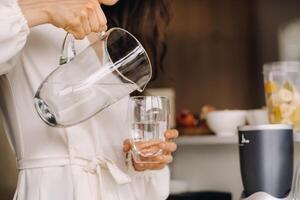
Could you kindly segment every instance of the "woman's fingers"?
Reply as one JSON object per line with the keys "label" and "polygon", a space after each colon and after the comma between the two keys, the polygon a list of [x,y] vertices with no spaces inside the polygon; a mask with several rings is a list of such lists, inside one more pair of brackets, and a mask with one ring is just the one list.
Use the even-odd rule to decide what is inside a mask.
{"label": "woman's fingers", "polygon": [[150,158],[148,158],[147,162],[145,159],[142,163],[136,162],[134,162],[134,166],[137,171],[143,171],[147,169],[153,170],[157,170],[161,169],[173,161],[173,157],[170,155],[163,155],[159,156]]}
{"label": "woman's fingers", "polygon": [[90,20],[90,13],[87,12],[89,11],[83,10],[82,9],[80,17],[83,30],[85,31],[85,35],[89,35],[87,34],[91,33]]}
{"label": "woman's fingers", "polygon": [[96,5],[91,9],[90,18],[90,25],[92,29],[92,32],[97,32],[106,31],[107,29],[107,20],[105,15],[100,5]]}
{"label": "woman's fingers", "polygon": [[131,149],[131,144],[129,139],[125,139],[127,140],[124,140],[123,145],[123,151],[124,153],[128,153]]}
{"label": "woman's fingers", "polygon": [[107,29],[107,20],[105,15],[103,11],[99,5],[98,9],[95,10],[95,14],[96,14],[98,20],[97,20],[99,23],[99,30],[98,30],[95,32],[106,31]]}
{"label": "woman's fingers", "polygon": [[108,30],[106,25],[107,21],[105,16],[100,6],[100,5],[89,6],[86,10],[82,10],[81,13],[81,23],[84,31],[86,36],[92,32],[99,32]]}
{"label": "woman's fingers", "polygon": [[177,144],[173,142],[163,142],[165,143],[161,143],[159,146],[160,148],[166,152],[172,152],[176,151],[177,147]]}
{"label": "woman's fingers", "polygon": [[91,9],[89,11],[89,25],[91,29],[91,32],[96,32],[100,31],[101,25],[100,27],[100,22],[98,21],[98,17],[95,10]]}
{"label": "woman's fingers", "polygon": [[140,150],[145,149],[154,148],[158,148],[161,143],[164,143],[160,140],[151,140],[149,141],[141,141],[133,142],[135,147]]}
{"label": "woman's fingers", "polygon": [[163,164],[148,164],[140,163],[136,163],[134,166],[135,170],[138,171],[153,170],[158,170],[162,169],[167,165]]}
{"label": "woman's fingers", "polygon": [[98,0],[100,4],[101,3],[107,5],[111,5],[109,6],[113,5],[119,1],[117,0]]}
{"label": "woman's fingers", "polygon": [[142,163],[138,163],[134,162],[133,165],[134,169],[137,171],[144,171],[148,169],[147,166],[148,165],[150,164]]}
{"label": "woman's fingers", "polygon": [[[139,161],[141,161],[136,163],[134,159],[133,165],[135,169],[135,170],[139,171],[150,170],[158,170],[163,168],[168,164],[172,162],[173,160],[172,152],[176,151],[177,147],[177,145],[174,141],[173,143],[172,140],[177,138],[179,134],[177,130],[173,129],[165,132],[165,137],[166,141],[156,140],[149,141],[145,142],[134,142],[135,148],[139,149],[140,152],[156,152],[160,150],[163,150],[163,154],[158,156],[150,157],[144,157],[141,155],[139,155]],[[131,148],[133,144],[130,140],[125,140],[124,143],[123,147],[123,151],[127,153]]]}
{"label": "woman's fingers", "polygon": [[65,30],[70,33],[75,37],[73,38],[79,39],[83,39],[85,36],[85,31],[82,26],[79,26],[75,28],[66,28]]}
{"label": "woman's fingers", "polygon": [[177,130],[175,129],[170,129],[172,130],[167,130],[165,133],[165,137],[167,141],[169,140],[176,139],[177,138],[179,134]]}
{"label": "woman's fingers", "polygon": [[58,6],[58,1],[54,0],[48,2],[45,8],[48,18],[48,23],[50,23],[57,27],[65,29],[69,33],[73,34],[76,39],[83,39],[84,37],[92,32],[99,32],[107,30],[107,20],[98,0],[80,0],[76,1],[62,0],[59,1],[59,6]]}
{"label": "woman's fingers", "polygon": [[166,164],[164,165],[171,163],[173,160],[173,156],[169,155],[160,155],[162,156],[158,156],[160,157],[158,158],[160,162],[160,164]]}
{"label": "woman's fingers", "polygon": [[160,147],[158,146],[163,142],[159,140],[145,141],[146,142],[139,141],[141,142],[133,142],[127,139],[123,142],[123,150],[126,154],[129,150],[131,150],[133,144],[135,148],[139,150],[138,151],[144,154],[151,154],[151,153],[159,151]]}

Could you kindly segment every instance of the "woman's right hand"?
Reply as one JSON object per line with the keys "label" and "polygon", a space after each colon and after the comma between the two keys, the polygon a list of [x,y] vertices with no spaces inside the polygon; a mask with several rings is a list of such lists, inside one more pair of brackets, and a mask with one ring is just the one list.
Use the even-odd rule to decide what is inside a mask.
{"label": "woman's right hand", "polygon": [[[62,28],[68,32],[74,35],[75,39],[83,39],[87,35],[92,32],[96,32],[105,31],[107,28],[106,24],[107,22],[106,18],[100,6],[102,2],[101,0],[19,0],[18,2],[22,11],[24,15],[27,20],[29,27],[33,27],[40,24],[44,24],[48,23],[52,24],[57,27]],[[110,4],[117,2],[116,0],[111,0]],[[107,0],[102,1],[106,3]]]}

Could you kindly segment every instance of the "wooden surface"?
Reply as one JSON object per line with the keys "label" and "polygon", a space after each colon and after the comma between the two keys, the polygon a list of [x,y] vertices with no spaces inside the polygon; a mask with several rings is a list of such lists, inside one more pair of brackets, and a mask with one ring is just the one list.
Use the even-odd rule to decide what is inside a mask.
{"label": "wooden surface", "polygon": [[225,108],[238,109],[255,108],[261,106],[260,98],[264,95],[258,91],[260,84],[257,79],[261,74],[253,63],[253,32],[252,25],[253,21],[252,10],[254,5],[252,1],[244,0],[219,0],[215,1],[207,0],[190,0],[188,1],[174,0],[174,17],[169,29],[168,40],[168,50],[165,65],[165,70],[166,74],[162,75],[156,82],[151,85],[154,87],[174,87],[176,91],[176,95],[177,109],[186,108],[196,111],[200,111],[201,105],[210,104],[220,109],[227,109]]}
{"label": "wooden surface", "polygon": [[15,156],[8,143],[4,133],[3,132],[1,125],[0,126],[0,181],[0,200],[11,200],[13,199],[14,191],[16,186],[17,180],[17,173]]}

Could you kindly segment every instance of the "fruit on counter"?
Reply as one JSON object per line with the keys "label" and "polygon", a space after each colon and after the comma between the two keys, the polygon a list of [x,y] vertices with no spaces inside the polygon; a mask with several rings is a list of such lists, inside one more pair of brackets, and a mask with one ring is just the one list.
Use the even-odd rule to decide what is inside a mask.
{"label": "fruit on counter", "polygon": [[198,119],[196,118],[195,117],[193,113],[186,109],[181,110],[177,115],[176,118],[177,126],[180,127],[196,127],[198,123]]}
{"label": "fruit on counter", "polygon": [[275,92],[276,92],[278,87],[276,83],[272,81],[269,81],[265,83],[265,91],[267,94],[271,94]]}
{"label": "fruit on counter", "polygon": [[275,107],[270,106],[272,107],[268,109],[272,112],[271,113],[269,117],[271,122],[272,123],[280,123],[281,121],[281,114],[280,107],[278,106],[273,106]]}
{"label": "fruit on counter", "polygon": [[204,105],[201,110],[200,119],[202,120],[206,120],[206,117],[208,113],[216,110],[216,108],[212,106],[208,105]]}
{"label": "fruit on counter", "polygon": [[287,89],[283,88],[279,90],[278,93],[278,97],[281,102],[285,102],[288,103],[292,101],[293,99],[293,95],[292,91],[291,91]]}
{"label": "fruit on counter", "polygon": [[300,108],[299,107],[297,108],[296,109],[293,113],[292,118],[291,117],[292,121],[293,121],[297,123],[300,123]]}
{"label": "fruit on counter", "polygon": [[291,117],[289,116],[292,116],[297,107],[293,105],[285,103],[282,103],[280,106],[280,112],[281,116],[283,119],[287,119]]}
{"label": "fruit on counter", "polygon": [[269,118],[271,123],[282,123],[294,125],[300,127],[300,93],[292,82],[288,81],[285,82],[281,85],[277,84],[273,81],[267,81],[265,84],[265,89],[267,104],[269,111]]}
{"label": "fruit on counter", "polygon": [[297,107],[300,107],[300,93],[296,91],[293,93],[293,99],[291,103],[293,105]]}
{"label": "fruit on counter", "polygon": [[200,113],[196,112],[192,112],[187,109],[183,109],[178,113],[176,117],[177,127],[182,128],[194,128],[198,127],[202,128],[207,129],[208,127],[206,123],[206,117],[208,113],[216,110],[215,107],[209,105],[205,105],[201,108],[201,112]]}

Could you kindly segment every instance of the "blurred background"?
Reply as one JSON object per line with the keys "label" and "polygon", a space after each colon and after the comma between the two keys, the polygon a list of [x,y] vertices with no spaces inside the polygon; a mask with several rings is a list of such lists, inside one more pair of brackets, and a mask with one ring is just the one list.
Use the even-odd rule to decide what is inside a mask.
{"label": "blurred background", "polygon": [[219,109],[242,109],[257,108],[265,105],[264,101],[262,67],[263,63],[267,62],[280,60],[279,38],[279,34],[282,29],[286,28],[298,19],[300,20],[300,2],[295,0],[255,0],[251,1],[243,0],[189,0],[185,1],[175,0],[173,6],[173,19],[170,25],[167,39],[168,41],[168,50],[165,62],[165,74],[161,74],[157,80],[150,86],[155,87],[170,87],[176,89],[176,104],[177,108],[187,108],[193,110],[200,110],[201,106],[205,104],[210,104],[215,106]]}
{"label": "blurred background", "polygon": [[[168,48],[164,64],[164,71],[160,73],[157,79],[151,83],[150,88],[170,88],[174,95],[175,109],[178,113],[181,109],[187,109],[193,112],[200,112],[203,105],[211,105],[218,109],[256,109],[265,106],[262,70],[263,63],[272,61],[300,59],[300,2],[295,0],[186,0],[173,0],[173,18],[168,30],[167,44]],[[232,194],[232,199],[238,199],[242,190],[239,168],[237,143],[234,138],[223,140],[217,140],[206,137],[202,140],[198,137],[192,141],[179,139],[179,147],[176,153],[174,162],[171,166],[172,176],[173,183],[186,184],[184,188],[189,191],[210,191],[227,192]],[[0,200],[11,200],[16,186],[16,173],[14,156],[1,129],[0,140]],[[296,157],[299,148],[296,144]]]}

